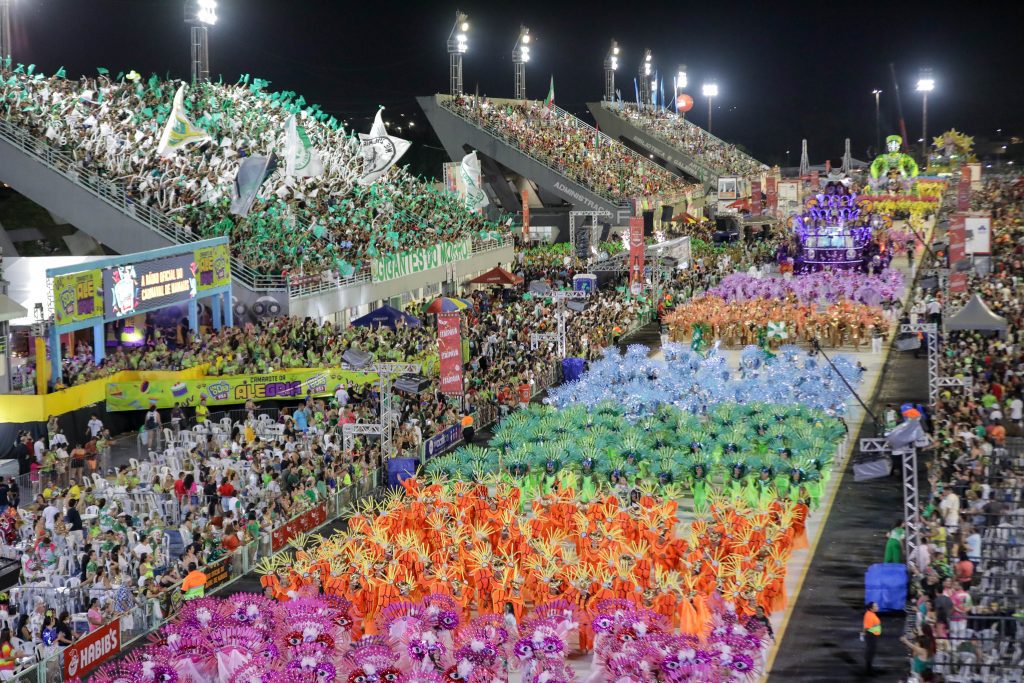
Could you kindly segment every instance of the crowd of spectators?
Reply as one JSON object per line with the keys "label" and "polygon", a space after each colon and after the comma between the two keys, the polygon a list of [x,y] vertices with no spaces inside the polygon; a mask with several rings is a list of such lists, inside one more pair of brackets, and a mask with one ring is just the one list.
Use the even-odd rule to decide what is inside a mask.
{"label": "crowd of spectators", "polygon": [[701,164],[724,176],[740,176],[750,179],[756,179],[769,171],[769,167],[753,158],[735,146],[723,141],[674,112],[648,108],[637,109],[635,105],[624,104],[620,106],[604,104],[608,109],[642,130],[658,137],[697,160]]}
{"label": "crowd of spectators", "polygon": [[[919,586],[917,632],[905,641],[913,660],[912,670],[919,680],[1009,680],[1024,668],[1024,653],[1020,648],[1019,618],[1024,615],[1019,544],[1024,533],[1024,510],[1021,500],[1024,465],[1024,353],[1019,340],[1024,318],[1024,264],[1024,190],[1018,181],[995,178],[972,196],[975,207],[993,211],[994,270],[984,278],[971,274],[966,293],[953,295],[943,310],[930,301],[938,316],[952,314],[976,292],[992,310],[1009,320],[1007,337],[985,332],[952,332],[943,336],[939,375],[969,378],[972,386],[943,389],[934,414],[929,417],[931,431],[927,475],[929,493],[924,505],[925,536],[915,556],[907,558]],[[895,525],[889,537],[902,540],[902,524]]]}
{"label": "crowd of spectators", "polygon": [[[198,237],[230,235],[233,254],[248,265],[264,273],[336,274],[346,278],[376,256],[470,238],[487,239],[502,236],[507,226],[496,224],[469,210],[461,198],[420,179],[398,166],[369,187],[357,183],[363,167],[358,144],[353,133],[293,92],[268,92],[268,82],[243,76],[237,84],[197,83],[186,89],[185,106],[194,124],[207,132],[213,140],[184,149],[167,159],[156,152],[178,83],[156,77],[110,77],[104,68],[98,77],[72,80],[59,76],[44,77],[20,65],[0,80],[1,118],[74,158],[76,168],[122,185],[133,200],[160,211]],[[283,166],[266,180],[247,217],[230,213],[233,185],[241,161],[248,156],[274,154],[283,159],[286,122],[294,113],[323,161],[324,174],[309,178],[285,176]]]}
{"label": "crowd of spectators", "polygon": [[693,186],[639,154],[611,139],[564,111],[535,102],[504,103],[468,97],[443,99],[443,104],[458,115],[486,127],[529,155],[612,201],[622,202],[643,197],[682,197],[693,190]]}

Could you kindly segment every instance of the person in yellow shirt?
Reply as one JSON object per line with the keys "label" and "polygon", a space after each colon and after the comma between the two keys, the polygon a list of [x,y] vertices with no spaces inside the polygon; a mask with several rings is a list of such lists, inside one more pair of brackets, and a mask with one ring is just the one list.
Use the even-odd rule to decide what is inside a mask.
{"label": "person in yellow shirt", "polygon": [[205,425],[209,415],[209,409],[206,404],[206,400],[205,396],[201,398],[199,405],[197,405],[195,415],[197,424],[201,425]]}
{"label": "person in yellow shirt", "polygon": [[876,653],[878,640],[881,635],[881,623],[877,614],[878,606],[876,602],[871,602],[867,606],[863,619],[863,627],[861,638],[865,643],[865,665],[866,673],[870,676],[874,674],[873,663]]}

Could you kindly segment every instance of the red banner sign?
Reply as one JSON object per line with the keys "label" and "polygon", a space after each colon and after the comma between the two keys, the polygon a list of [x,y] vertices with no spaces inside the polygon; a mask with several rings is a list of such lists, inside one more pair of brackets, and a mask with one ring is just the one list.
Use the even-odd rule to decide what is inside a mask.
{"label": "red banner sign", "polygon": [[121,639],[120,618],[113,621],[84,636],[67,647],[63,653],[63,665],[64,681],[82,677],[119,653],[121,649]]}
{"label": "red banner sign", "polygon": [[753,180],[751,183],[752,193],[750,211],[752,215],[762,215],[762,189],[760,180]]}
{"label": "red banner sign", "polygon": [[437,315],[440,385],[440,389],[443,394],[461,396],[463,392],[463,363],[461,337],[461,313],[441,313]]}
{"label": "red banner sign", "polygon": [[326,503],[322,503],[298,516],[281,526],[274,529],[272,533],[272,551],[277,552],[286,546],[291,539],[300,534],[311,531],[327,521],[327,510]]}
{"label": "red banner sign", "polygon": [[956,263],[962,260],[965,256],[965,243],[966,239],[965,220],[965,215],[957,213],[951,217],[950,224],[947,234],[949,244],[948,251],[949,258],[948,260],[950,268],[954,268]]}
{"label": "red banner sign", "polygon": [[770,215],[775,215],[778,205],[778,198],[777,181],[774,176],[769,176],[766,181],[767,185],[767,193],[768,211]]}
{"label": "red banner sign", "polygon": [[521,191],[522,213],[522,220],[523,236],[524,242],[529,242],[530,238],[530,209],[528,201],[528,191],[524,189]]}
{"label": "red banner sign", "polygon": [[971,178],[970,169],[965,165],[961,167],[961,177],[957,189],[957,211],[966,211],[970,209],[970,200]]}
{"label": "red banner sign", "polygon": [[645,250],[643,217],[631,217],[629,224],[629,278],[631,290],[635,293],[638,286],[642,288],[644,276],[644,260]]}
{"label": "red banner sign", "polygon": [[949,291],[953,294],[967,292],[967,272],[951,272],[949,276]]}

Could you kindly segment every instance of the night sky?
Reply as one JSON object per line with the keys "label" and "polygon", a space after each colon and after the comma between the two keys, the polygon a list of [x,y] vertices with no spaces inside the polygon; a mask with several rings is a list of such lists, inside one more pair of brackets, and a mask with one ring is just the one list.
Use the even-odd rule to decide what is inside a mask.
{"label": "night sky", "polygon": [[[920,70],[931,67],[937,87],[929,96],[929,137],[953,126],[983,140],[1024,134],[1024,66],[1018,48],[1024,10],[1020,3],[804,3],[565,2],[357,3],[338,0],[220,0],[220,22],[210,30],[211,72],[233,83],[241,72],[271,80],[273,89],[294,90],[362,130],[379,104],[393,125],[412,116],[418,123],[412,138],[428,151],[435,143],[413,97],[447,90],[446,42],[457,7],[471,15],[470,48],[464,67],[465,91],[510,97],[513,85],[511,51],[521,22],[528,26],[535,39],[527,72],[528,96],[542,99],[553,74],[558,104],[578,114],[603,94],[603,60],[613,37],[622,47],[617,83],[627,101],[633,97],[633,80],[645,48],[650,48],[669,88],[678,64],[687,64],[695,107],[691,114],[698,124],[707,125],[707,100],[700,95],[700,83],[713,77],[721,88],[714,112],[714,133],[749,148],[760,159],[772,163],[798,162],[801,137],[808,138],[812,163],[841,158],[844,137],[851,137],[854,157],[863,158],[874,141],[874,88],[882,88],[882,135],[896,131],[896,107],[888,63],[895,62],[908,130],[913,141],[921,135],[921,96],[913,90]],[[183,0],[12,0],[14,58],[50,73],[65,65],[69,77],[94,73],[97,66],[187,78],[189,71],[188,29],[183,20]]]}

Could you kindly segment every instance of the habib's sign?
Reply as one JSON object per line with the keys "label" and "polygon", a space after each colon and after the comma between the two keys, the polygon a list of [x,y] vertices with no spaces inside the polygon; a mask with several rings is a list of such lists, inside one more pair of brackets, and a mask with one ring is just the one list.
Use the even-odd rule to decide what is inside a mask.
{"label": "habib's sign", "polygon": [[294,518],[283,525],[274,529],[271,534],[272,542],[272,551],[276,552],[285,547],[291,539],[299,534],[311,531],[325,523],[327,518],[327,510],[325,502]]}
{"label": "habib's sign", "polygon": [[63,667],[64,681],[82,677],[119,653],[121,648],[121,639],[120,618],[113,621],[86,635],[66,648],[63,652]]}
{"label": "habib's sign", "polygon": [[463,366],[461,336],[461,313],[441,313],[437,315],[440,391],[447,396],[461,396],[463,392]]}

